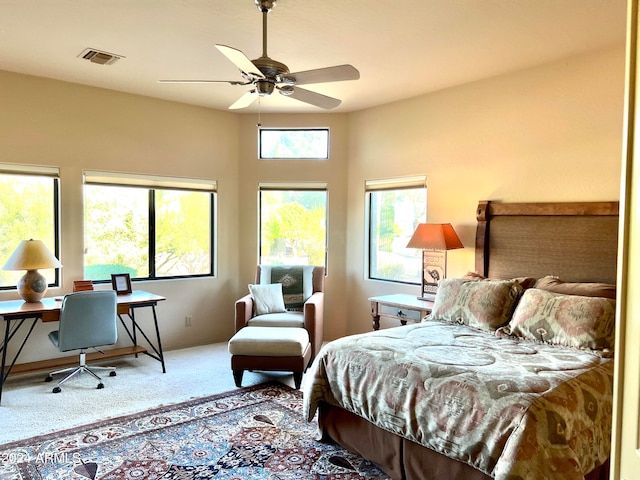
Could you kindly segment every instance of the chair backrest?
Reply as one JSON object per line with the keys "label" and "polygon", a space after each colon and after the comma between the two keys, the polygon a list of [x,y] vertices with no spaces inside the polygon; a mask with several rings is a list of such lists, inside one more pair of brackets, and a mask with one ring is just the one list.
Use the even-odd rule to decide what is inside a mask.
{"label": "chair backrest", "polygon": [[299,265],[258,265],[256,276],[256,283],[264,284],[275,283],[282,283],[285,306],[288,310],[302,309],[304,303],[313,293],[323,291],[324,287],[324,267],[319,266]]}
{"label": "chair backrest", "polygon": [[115,291],[111,290],[103,291],[82,291],[65,295],[62,301],[59,323],[59,350],[64,351],[114,344],[117,339],[117,303]]}

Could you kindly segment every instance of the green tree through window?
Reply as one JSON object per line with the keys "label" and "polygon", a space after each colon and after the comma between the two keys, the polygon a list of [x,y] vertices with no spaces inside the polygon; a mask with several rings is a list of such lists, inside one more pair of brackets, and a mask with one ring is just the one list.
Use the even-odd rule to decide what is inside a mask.
{"label": "green tree through window", "polygon": [[[58,179],[46,176],[30,175],[0,174],[0,239],[0,267],[5,263],[22,240],[35,239],[42,240],[52,253],[59,257],[59,249],[56,236],[56,227],[58,214],[57,207],[57,201]],[[1,287],[14,288],[25,271],[10,271],[0,270]],[[39,272],[44,275],[49,284],[59,284],[55,269],[44,269]]]}
{"label": "green tree through window", "polygon": [[327,190],[260,190],[260,263],[269,264],[292,264],[325,265],[326,240],[327,236],[326,221]]}
{"label": "green tree through window", "polygon": [[212,274],[212,193],[199,191],[151,189],[144,188],[95,185],[85,185],[85,278],[95,280],[109,280],[112,273],[129,273],[132,278],[161,278]]}
{"label": "green tree through window", "polygon": [[373,191],[369,192],[369,278],[416,284],[421,284],[422,263],[420,250],[405,248],[418,224],[426,221],[426,187],[418,188],[401,188]]}

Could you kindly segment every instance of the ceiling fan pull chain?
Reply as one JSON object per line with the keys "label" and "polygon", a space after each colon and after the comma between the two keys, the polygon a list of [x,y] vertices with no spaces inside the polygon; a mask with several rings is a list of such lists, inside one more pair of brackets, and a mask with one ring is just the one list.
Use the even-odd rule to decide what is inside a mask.
{"label": "ceiling fan pull chain", "polygon": [[258,119],[257,128],[260,129],[262,125],[261,124],[261,97],[258,97]]}

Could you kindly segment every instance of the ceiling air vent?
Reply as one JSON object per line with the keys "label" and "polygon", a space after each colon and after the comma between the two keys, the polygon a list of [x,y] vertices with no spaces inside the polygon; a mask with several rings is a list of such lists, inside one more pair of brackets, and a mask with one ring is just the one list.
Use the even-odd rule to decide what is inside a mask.
{"label": "ceiling air vent", "polygon": [[88,60],[94,63],[102,65],[110,65],[114,63],[121,58],[125,58],[124,56],[110,53],[94,49],[88,48],[83,51],[79,56],[84,59]]}

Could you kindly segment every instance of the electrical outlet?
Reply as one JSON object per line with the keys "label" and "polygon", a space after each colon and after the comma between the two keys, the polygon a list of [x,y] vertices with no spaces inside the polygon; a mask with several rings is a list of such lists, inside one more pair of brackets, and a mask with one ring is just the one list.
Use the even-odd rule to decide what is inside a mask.
{"label": "electrical outlet", "polygon": [[187,315],[186,317],[185,315],[185,325],[186,327],[190,327],[192,324],[192,317],[191,315]]}

